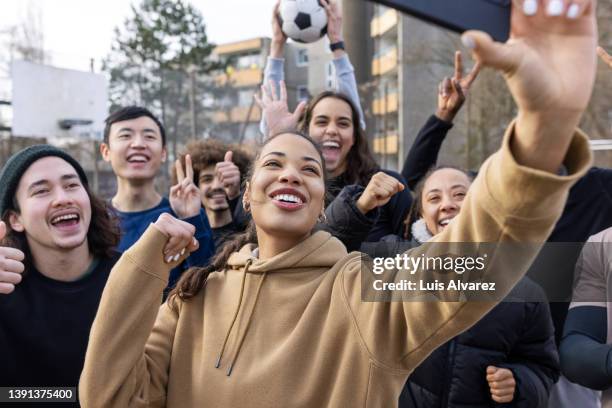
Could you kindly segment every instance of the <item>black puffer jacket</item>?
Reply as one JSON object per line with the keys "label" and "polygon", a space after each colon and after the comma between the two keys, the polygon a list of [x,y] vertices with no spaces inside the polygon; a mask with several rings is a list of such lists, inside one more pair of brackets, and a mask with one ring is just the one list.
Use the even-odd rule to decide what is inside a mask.
{"label": "black puffer jacket", "polygon": [[544,292],[528,278],[523,278],[505,300],[499,304],[473,327],[434,351],[410,376],[400,397],[399,408],[468,408],[492,407],[499,406],[491,398],[485,370],[489,365],[510,369],[513,373],[517,385],[513,402],[502,406],[526,408],[546,407],[550,389],[559,377],[559,358],[554,339],[554,332],[548,306],[546,302],[522,302],[524,298],[535,299]]}

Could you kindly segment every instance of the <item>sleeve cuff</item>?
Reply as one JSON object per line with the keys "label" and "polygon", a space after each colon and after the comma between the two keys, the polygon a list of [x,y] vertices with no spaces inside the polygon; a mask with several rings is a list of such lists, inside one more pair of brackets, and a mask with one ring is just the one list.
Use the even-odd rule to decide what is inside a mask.
{"label": "sleeve cuff", "polygon": [[181,263],[182,259],[176,262],[166,263],[164,259],[163,250],[169,238],[152,224],[150,224],[138,241],[133,246],[128,249],[125,253],[138,268],[164,281],[168,280],[169,273],[171,269]]}
{"label": "sleeve cuff", "polygon": [[436,115],[434,114],[435,115],[431,115],[428,121],[428,125],[430,124],[448,131],[448,130],[452,129],[454,125],[452,122],[448,122],[441,119]]}
{"label": "sleeve cuff", "polygon": [[336,70],[338,75],[344,74],[347,73],[354,72],[354,68],[351,63],[347,54],[345,54],[338,58],[334,58],[333,61]]}

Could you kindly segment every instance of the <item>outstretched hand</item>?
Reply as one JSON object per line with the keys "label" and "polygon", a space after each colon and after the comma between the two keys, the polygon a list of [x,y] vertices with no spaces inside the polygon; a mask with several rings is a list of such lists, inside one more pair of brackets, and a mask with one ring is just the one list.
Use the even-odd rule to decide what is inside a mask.
{"label": "outstretched hand", "polygon": [[502,72],[519,110],[512,147],[519,164],[556,173],[566,153],[578,123],[589,102],[595,80],[596,64],[597,25],[595,16],[596,0],[576,0],[570,1],[515,0],[512,7],[510,40],[504,44],[494,42],[487,33],[476,31],[468,31],[462,37],[464,45],[472,50],[474,58],[485,66],[494,68]]}
{"label": "outstretched hand", "polygon": [[300,102],[293,114],[289,110],[287,102],[287,93],[286,86],[284,81],[280,81],[278,85],[280,95],[278,94],[275,82],[271,80],[267,86],[261,85],[262,96],[254,95],[256,101],[262,110],[264,118],[269,130],[269,135],[274,135],[285,131],[296,130],[298,122],[304,111],[306,106],[306,102]]}
{"label": "outstretched hand", "polygon": [[452,78],[445,77],[438,87],[438,107],[435,115],[442,120],[451,123],[463,105],[467,97],[472,84],[477,78],[482,66],[481,62],[476,63],[468,75],[464,75],[464,69],[461,51],[456,51],[455,56],[455,72]]}
{"label": "outstretched hand", "polygon": [[384,206],[397,193],[404,190],[404,185],[394,177],[382,172],[377,172],[370,180],[365,189],[356,203],[357,208],[364,214],[378,207]]}
{"label": "outstretched hand", "polygon": [[597,50],[597,52],[602,61],[607,64],[611,69],[612,67],[612,56],[605,51],[602,47],[598,47]]}
{"label": "outstretched hand", "polygon": [[[16,285],[21,282],[24,269],[24,265],[23,263],[25,256],[23,252],[17,249],[8,247],[0,247],[0,294],[9,294],[14,291]],[[7,231],[6,224],[2,221],[0,221],[0,242],[5,238]]]}
{"label": "outstretched hand", "polygon": [[192,217],[199,214],[201,207],[201,197],[199,188],[195,184],[193,178],[194,175],[191,157],[188,153],[185,157],[185,170],[183,170],[183,166],[180,160],[176,160],[175,164],[178,183],[171,187],[169,198],[172,210],[178,217],[183,219]]}

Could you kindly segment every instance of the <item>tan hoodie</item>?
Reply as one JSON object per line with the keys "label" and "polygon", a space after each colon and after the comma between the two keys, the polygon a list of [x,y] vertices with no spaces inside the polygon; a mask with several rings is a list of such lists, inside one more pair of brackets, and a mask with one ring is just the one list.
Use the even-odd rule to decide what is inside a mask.
{"label": "tan hoodie", "polygon": [[[111,273],[91,332],[88,351],[79,389],[83,407],[391,407],[397,404],[398,397],[408,375],[433,349],[472,325],[494,306],[494,302],[361,302],[360,253],[347,254],[343,244],[323,231],[316,233],[292,249],[267,260],[257,260],[248,246],[230,257],[228,269],[210,275],[205,290],[187,302],[179,302],[176,313],[166,305],[158,306],[172,265],[164,264],[162,252],[167,237],[151,226],[139,241],[124,254]],[[563,177],[519,166],[514,160],[508,147],[512,127],[505,138],[502,149],[484,164],[457,218],[436,240],[442,242],[544,242],[562,211],[569,187],[589,168],[590,156],[587,139],[580,133],[576,134],[565,162],[571,176]],[[487,273],[486,280],[498,280],[501,291],[507,291],[525,273],[535,253],[516,259],[501,258]],[[427,244],[413,250],[413,255],[433,248]]]}

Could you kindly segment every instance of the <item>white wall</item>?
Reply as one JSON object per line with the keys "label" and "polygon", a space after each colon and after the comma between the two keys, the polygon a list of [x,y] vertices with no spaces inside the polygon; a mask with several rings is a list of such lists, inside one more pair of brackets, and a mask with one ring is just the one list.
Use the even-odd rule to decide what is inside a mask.
{"label": "white wall", "polygon": [[[27,136],[46,137],[52,139],[64,136],[77,136],[85,131],[92,132],[92,136],[101,138],[104,125],[103,121],[108,113],[108,84],[104,75],[72,70],[63,69],[21,61],[14,61],[11,67],[13,116],[12,127],[14,136]],[[79,119],[92,120],[93,124],[84,128],[75,127],[72,131],[67,132],[59,128],[58,121],[63,119]]]}

